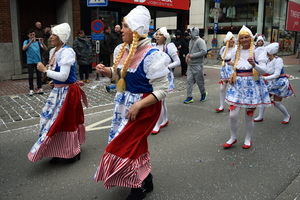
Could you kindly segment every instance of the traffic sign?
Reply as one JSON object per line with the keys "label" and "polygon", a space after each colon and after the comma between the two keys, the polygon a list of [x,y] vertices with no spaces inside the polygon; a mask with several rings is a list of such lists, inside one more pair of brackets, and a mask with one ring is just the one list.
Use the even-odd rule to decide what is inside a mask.
{"label": "traffic sign", "polygon": [[91,23],[91,27],[92,31],[94,31],[96,33],[101,33],[104,29],[104,25],[103,21],[99,20],[95,20]]}
{"label": "traffic sign", "polygon": [[87,0],[87,7],[104,7],[108,5],[108,0]]}
{"label": "traffic sign", "polygon": [[218,23],[214,23],[214,33],[217,33],[218,29]]}
{"label": "traffic sign", "polygon": [[104,34],[92,34],[92,40],[104,40]]}

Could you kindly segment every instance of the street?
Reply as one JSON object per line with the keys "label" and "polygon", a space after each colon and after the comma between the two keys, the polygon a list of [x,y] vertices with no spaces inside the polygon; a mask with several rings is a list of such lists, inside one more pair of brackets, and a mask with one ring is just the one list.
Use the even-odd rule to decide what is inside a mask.
{"label": "street", "polygon": [[[215,108],[219,107],[219,86],[218,82],[219,72],[218,67],[210,66],[204,69],[206,75],[206,89],[209,94],[206,102],[200,102],[199,89],[195,86],[193,91],[195,103],[183,104],[186,94],[184,78],[176,76],[176,91],[168,95],[166,100],[168,108],[169,125],[162,129],[160,134],[148,136],[154,186],[154,191],[147,194],[146,200],[210,200],[233,199],[262,200],[283,199],[300,199],[300,174],[299,115],[299,98],[291,97],[282,101],[293,118],[288,125],[282,124],[283,114],[273,106],[266,109],[263,122],[256,122],[252,138],[253,146],[249,149],[242,149],[245,133],[244,108],[240,114],[239,119],[238,142],[229,149],[223,149],[222,144],[230,138],[229,125],[229,112],[216,113]],[[86,143],[82,145],[81,159],[73,164],[60,163],[53,165],[48,164],[49,158],[44,158],[36,163],[30,162],[27,158],[27,154],[31,147],[37,139],[37,133],[39,126],[38,115],[48,94],[47,92],[42,96],[33,95],[39,103],[35,103],[25,95],[19,95],[15,98],[20,98],[23,102],[28,99],[26,108],[20,103],[16,112],[20,113],[36,104],[34,114],[23,120],[14,120],[10,116],[8,121],[0,125],[0,182],[0,200],[13,200],[17,199],[28,200],[68,199],[79,200],[99,199],[104,200],[124,200],[130,192],[130,188],[115,187],[106,191],[101,182],[95,183],[93,177],[107,142],[113,107],[113,98],[115,93],[104,93],[104,86],[108,82],[101,82],[87,87],[90,108],[85,109]],[[300,95],[300,74],[298,66],[288,65],[285,69],[285,73],[292,75],[290,81],[294,88],[296,95]],[[1,101],[6,100],[9,107],[8,96],[4,96]],[[256,110],[255,117],[259,114]]]}

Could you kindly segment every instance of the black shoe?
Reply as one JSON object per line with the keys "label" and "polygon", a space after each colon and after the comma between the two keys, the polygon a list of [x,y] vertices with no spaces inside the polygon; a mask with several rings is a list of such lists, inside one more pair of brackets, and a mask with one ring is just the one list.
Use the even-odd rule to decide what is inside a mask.
{"label": "black shoe", "polygon": [[131,188],[131,192],[127,198],[125,199],[128,200],[141,200],[145,198],[146,196],[145,189],[141,188]]}
{"label": "black shoe", "polygon": [[145,191],[146,193],[151,192],[152,192],[154,188],[153,185],[153,180],[152,182],[153,178],[153,177],[151,173],[149,173],[149,174],[144,181],[144,185]]}
{"label": "black shoe", "polygon": [[106,92],[109,93],[110,93],[110,87],[109,86],[105,86]]}
{"label": "black shoe", "polygon": [[60,158],[56,157],[53,157],[49,162],[50,164],[54,164],[58,163]]}
{"label": "black shoe", "polygon": [[73,163],[78,160],[80,160],[80,153],[78,154],[72,158],[68,159],[65,160],[65,163],[70,164],[68,163]]}

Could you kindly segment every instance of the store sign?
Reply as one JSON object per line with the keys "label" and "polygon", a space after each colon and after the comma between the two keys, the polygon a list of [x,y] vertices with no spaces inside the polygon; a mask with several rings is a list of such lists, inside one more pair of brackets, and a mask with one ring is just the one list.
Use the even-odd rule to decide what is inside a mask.
{"label": "store sign", "polygon": [[189,10],[190,0],[110,0],[108,1],[117,2],[128,3],[133,4],[137,4],[147,6],[151,6],[168,8],[175,9],[185,10]]}
{"label": "store sign", "polygon": [[293,31],[300,31],[300,4],[299,4],[289,1],[288,4],[288,10],[286,24],[286,30]]}

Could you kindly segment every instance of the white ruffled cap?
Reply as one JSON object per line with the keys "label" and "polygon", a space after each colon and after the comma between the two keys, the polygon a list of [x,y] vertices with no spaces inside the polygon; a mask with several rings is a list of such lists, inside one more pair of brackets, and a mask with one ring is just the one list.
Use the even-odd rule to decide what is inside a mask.
{"label": "white ruffled cap", "polygon": [[225,42],[223,43],[225,43],[233,37],[233,38],[235,42],[235,37],[231,31],[228,31],[223,41]]}
{"label": "white ruffled cap", "polygon": [[276,43],[272,43],[265,47],[265,48],[268,53],[272,55],[277,54],[279,46],[279,43],[275,42]]}
{"label": "white ruffled cap", "polygon": [[160,31],[161,35],[162,33],[163,35],[166,39],[166,44],[170,43],[171,40],[170,35],[167,30],[166,27],[162,27],[157,31]]}
{"label": "white ruffled cap", "polygon": [[151,18],[149,10],[144,6],[140,5],[139,5],[138,6],[130,11],[125,17],[125,20],[131,30],[131,31],[135,31],[141,36],[147,36],[147,35],[149,31],[149,27],[151,20]]}
{"label": "white ruffled cap", "polygon": [[63,23],[61,24],[60,24],[56,26],[51,29],[52,30],[52,34],[57,35],[59,38],[63,43],[64,45],[68,40],[69,38],[71,33],[71,29],[68,23]]}
{"label": "white ruffled cap", "polygon": [[243,30],[244,31],[248,32],[251,37],[254,38],[253,34],[252,34],[251,30],[244,25],[243,25],[241,29],[240,30],[238,35],[240,36],[240,34]]}
{"label": "white ruffled cap", "polygon": [[260,40],[262,40],[265,45],[265,43],[264,38],[262,36],[258,36],[256,41],[255,44],[256,45],[258,44],[256,43]]}

